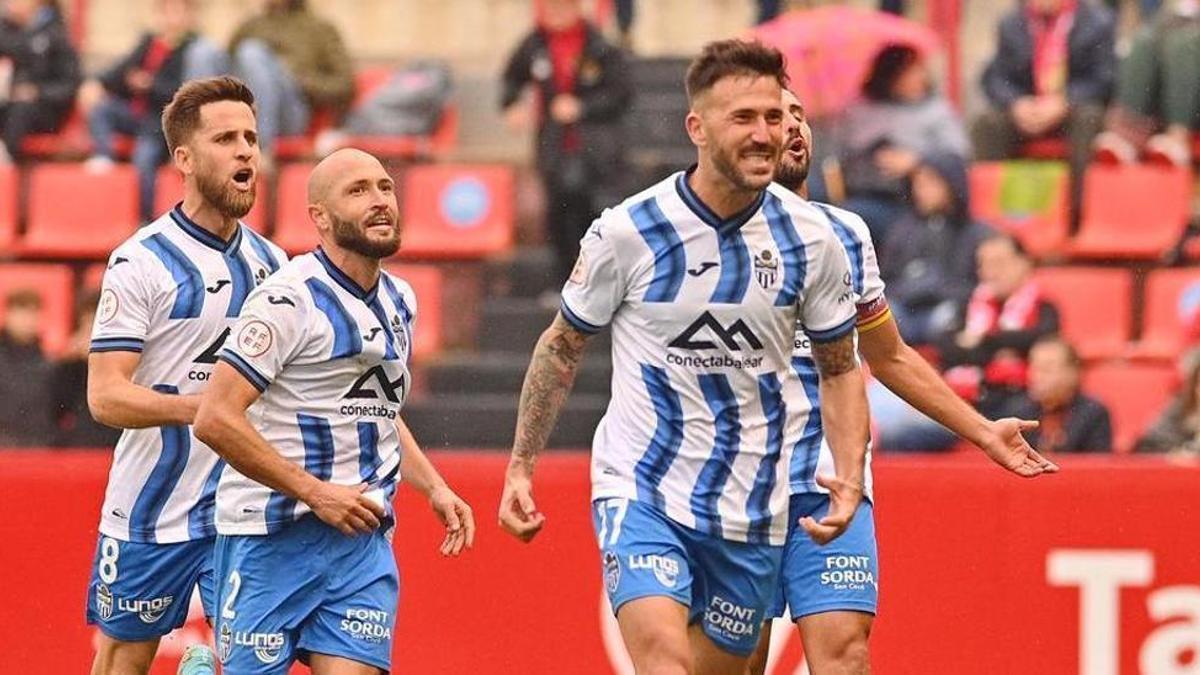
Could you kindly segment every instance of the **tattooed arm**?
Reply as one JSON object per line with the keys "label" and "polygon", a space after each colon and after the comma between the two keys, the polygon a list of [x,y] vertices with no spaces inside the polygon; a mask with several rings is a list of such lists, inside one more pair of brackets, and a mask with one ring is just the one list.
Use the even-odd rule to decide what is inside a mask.
{"label": "tattooed arm", "polygon": [[831,503],[828,515],[818,522],[811,517],[801,518],[801,525],[818,544],[825,544],[837,537],[847,528],[863,496],[866,447],[869,439],[869,416],[863,376],[855,357],[854,333],[829,342],[813,341],[813,354],[820,376],[820,397],[823,428],[834,457],[835,477],[817,475],[818,484],[830,490]]}
{"label": "tattooed arm", "polygon": [[588,335],[575,329],[559,313],[551,325],[541,336],[534,350],[521,392],[515,437],[500,507],[499,524],[511,534],[524,541],[531,541],[545,524],[545,516],[538,512],[532,498],[532,477],[538,454],[544,447],[575,379]]}

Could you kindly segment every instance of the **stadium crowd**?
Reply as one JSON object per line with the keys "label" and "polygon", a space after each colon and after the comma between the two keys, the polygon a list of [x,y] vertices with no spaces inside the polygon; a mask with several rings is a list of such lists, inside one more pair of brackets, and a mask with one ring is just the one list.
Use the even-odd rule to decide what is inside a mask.
{"label": "stadium crowd", "polygon": [[[811,196],[861,214],[872,230],[892,306],[905,339],[940,367],[955,390],[990,417],[1021,416],[1041,420],[1036,445],[1053,453],[1123,450],[1200,454],[1200,339],[1200,276],[1171,289],[1165,323],[1177,333],[1170,349],[1147,355],[1122,340],[1118,349],[1096,353],[1080,342],[1102,321],[1076,325],[1080,301],[1097,313],[1108,299],[1055,291],[1053,270],[1061,263],[1102,260],[1141,278],[1164,264],[1191,261],[1186,221],[1197,219],[1192,172],[1200,122],[1200,1],[1139,2],[1141,18],[1118,55],[1118,23],[1114,8],[1097,0],[1025,0],[996,25],[996,51],[977,83],[988,105],[969,125],[935,83],[932,54],[913,44],[882,45],[872,59],[855,102],[815,120],[822,164],[812,179]],[[338,145],[337,122],[366,104],[356,97],[355,64],[336,28],[299,0],[270,0],[236,29],[228,45],[217,45],[196,30],[196,0],[155,0],[150,27],[120,60],[86,75],[57,0],[4,0],[0,39],[0,165],[32,166],[48,157],[28,150],[30,137],[63,131],[77,114],[85,121],[91,140],[83,168],[100,175],[129,160],[138,172],[138,213],[143,223],[156,216],[156,188],[167,154],[158,117],[183,80],[225,72],[240,74],[254,89],[265,170],[274,175],[286,161],[280,142],[322,128],[322,152]],[[570,273],[581,236],[601,206],[628,187],[623,118],[642,93],[633,85],[638,59],[630,50],[633,2],[617,2],[614,26],[592,24],[579,0],[544,0],[535,26],[513,50],[503,69],[500,108],[511,129],[537,129],[536,167],[546,194],[544,220],[555,258],[554,288]],[[86,354],[96,294],[80,292],[67,346],[48,353],[42,348],[42,289],[5,280],[1,308],[0,364],[10,376],[0,382],[0,447],[110,447],[117,433],[92,421],[83,398]],[[1104,217],[1100,175],[1129,169],[1185,176],[1189,190],[1170,245],[1136,260],[1116,252],[1087,253],[1065,241],[1072,232],[1082,237]],[[1131,392],[1093,391],[1088,369],[1098,364],[1164,369],[1178,354],[1178,394],[1151,426],[1142,421],[1118,440],[1113,428]],[[871,393],[878,444],[886,451],[951,449],[955,437],[874,385]],[[1063,239],[1050,246],[1027,212],[1056,220]],[[1129,323],[1149,327],[1152,284],[1147,283]],[[761,21],[772,20],[781,3],[760,2]],[[903,13],[905,3],[884,2],[882,9]],[[1043,162],[992,163],[1031,157]],[[1047,195],[1049,182],[1066,194]],[[1003,218],[1024,206],[1023,218]],[[984,169],[999,166],[990,182]]]}

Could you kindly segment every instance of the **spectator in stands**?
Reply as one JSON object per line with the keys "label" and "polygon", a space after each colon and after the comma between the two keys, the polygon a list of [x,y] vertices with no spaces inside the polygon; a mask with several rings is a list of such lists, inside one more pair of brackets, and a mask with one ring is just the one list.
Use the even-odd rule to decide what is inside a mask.
{"label": "spectator in stands", "polygon": [[23,447],[48,445],[51,440],[48,387],[50,367],[43,354],[40,343],[40,330],[42,315],[42,299],[33,289],[17,289],[8,293],[5,299],[4,323],[0,328],[0,370],[4,375],[0,380],[0,447]]}
{"label": "spectator in stands", "polygon": [[95,421],[89,411],[86,398],[87,362],[93,322],[99,298],[98,291],[91,291],[81,296],[75,307],[75,331],[67,350],[53,366],[50,378],[50,408],[53,418],[53,445],[60,447],[95,447],[112,448],[120,436],[120,430],[105,426]]}
{"label": "spectator in stands", "polygon": [[992,109],[977,118],[972,133],[977,160],[1001,160],[1017,156],[1020,144],[1025,140],[1065,134],[1070,144],[1070,162],[1076,179],[1072,205],[1078,208],[1082,173],[1091,155],[1091,142],[1103,126],[1104,108],[1112,90],[1116,67],[1114,15],[1109,9],[1090,0],[1026,0],[1003,20],[999,26],[997,52],[984,71],[982,86]]}
{"label": "spectator in stands", "polygon": [[0,59],[9,59],[12,63],[9,91],[0,91],[0,165],[21,158],[23,140],[28,134],[57,131],[70,114],[81,79],[78,55],[72,45],[56,0],[8,0],[1,5],[4,13],[0,21]]}
{"label": "spectator in stands", "polygon": [[[621,118],[629,106],[632,89],[626,61],[621,50],[605,41],[596,28],[584,20],[580,0],[545,0],[538,25],[520,42],[503,71],[501,102],[508,126],[517,130],[537,124],[536,162],[546,193],[545,224],[556,253],[556,286],[566,281],[579,250],[579,241],[596,214],[598,197],[619,189],[621,150]],[[523,95],[530,85],[537,91],[538,110],[534,114]]]}
{"label": "spectator in stands", "polygon": [[154,195],[158,167],[166,160],[167,150],[161,126],[161,113],[179,86],[186,80],[214,76],[228,71],[228,58],[216,45],[195,32],[195,0],[155,0],[154,30],[143,34],[134,49],[96,78],[87,80],[80,91],[80,104],[87,118],[95,150],[87,165],[92,171],[103,172],[112,167],[116,159],[114,144],[117,133],[134,135],[134,142],[131,160],[137,170],[139,179],[139,211],[143,223],[155,218]]}
{"label": "spectator in stands", "polygon": [[933,90],[927,63],[913,47],[896,45],[881,49],[862,88],[862,99],[847,109],[840,124],[843,138],[840,152],[847,198],[845,207],[861,215],[868,225],[875,241],[886,242],[889,228],[907,213],[909,180],[923,155],[949,154],[964,158],[969,154],[967,135],[959,118],[947,101]]}
{"label": "spectator in stands", "polygon": [[308,129],[314,110],[327,110],[338,120],[347,111],[356,90],[352,62],[337,28],[309,11],[305,0],[260,0],[264,11],[239,25],[231,40],[230,51],[233,56],[235,72],[255,91],[258,131],[264,169],[271,170],[276,139],[282,135],[302,134]]}
{"label": "spectator in stands", "polygon": [[1200,129],[1200,17],[1200,0],[1177,0],[1136,35],[1118,71],[1116,101],[1108,117],[1107,130],[1096,138],[1097,157],[1104,161],[1133,162],[1143,150],[1149,161],[1186,167],[1191,164],[1191,134]]}
{"label": "spectator in stands", "polygon": [[966,161],[957,155],[945,153],[925,156],[917,166],[912,177],[912,213],[899,221],[892,229],[880,253],[881,270],[899,329],[906,342],[917,345],[927,344],[959,322],[959,312],[967,303],[977,282],[975,266],[976,249],[991,233],[990,228],[970,218]]}
{"label": "spectator in stands", "polygon": [[1059,453],[1108,452],[1112,450],[1112,430],[1109,412],[1103,403],[1082,393],[1080,389],[1081,362],[1077,352],[1069,343],[1058,337],[1048,337],[1037,341],[1029,352],[1028,386],[1026,394],[1015,401],[1011,414],[1026,419],[1039,421],[1039,427],[1025,434],[1029,443],[1044,452]]}
{"label": "spectator in stands", "polygon": [[1200,456],[1200,351],[1193,351],[1183,358],[1186,374],[1182,388],[1159,418],[1136,444],[1136,451],[1150,453],[1168,453],[1173,455],[1196,458]]}

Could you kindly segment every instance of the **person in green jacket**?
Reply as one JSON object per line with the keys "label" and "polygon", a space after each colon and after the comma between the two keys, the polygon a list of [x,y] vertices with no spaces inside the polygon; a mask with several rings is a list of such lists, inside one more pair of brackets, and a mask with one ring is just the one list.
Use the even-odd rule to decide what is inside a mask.
{"label": "person in green jacket", "polygon": [[301,134],[307,130],[314,110],[329,109],[338,117],[346,111],[354,95],[354,78],[352,62],[337,28],[308,10],[306,0],[265,0],[262,11],[241,24],[234,33],[230,45],[235,71],[252,89],[256,97],[259,139],[264,163],[273,156],[275,140],[281,135]]}

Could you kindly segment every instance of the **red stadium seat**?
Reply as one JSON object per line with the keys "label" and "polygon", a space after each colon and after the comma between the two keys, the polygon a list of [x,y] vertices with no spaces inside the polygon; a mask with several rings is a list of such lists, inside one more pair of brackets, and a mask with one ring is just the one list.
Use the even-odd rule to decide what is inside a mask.
{"label": "red stadium seat", "polygon": [[1019,149],[1019,155],[1024,158],[1047,160],[1063,160],[1069,157],[1069,145],[1066,138],[1059,136],[1033,139],[1024,142]]}
{"label": "red stadium seat", "polygon": [[400,253],[403,257],[450,259],[478,258],[507,251],[513,243],[514,217],[514,177],[510,167],[495,165],[420,165],[409,168],[404,175],[402,218],[404,229],[404,246]]}
{"label": "red stadium seat", "polygon": [[[1132,347],[1131,355],[1138,358],[1157,359],[1172,361],[1178,357],[1187,345],[1188,332],[1191,328],[1184,323],[1184,312],[1181,306],[1182,296],[1187,289],[1191,302],[1200,302],[1200,270],[1194,269],[1171,269],[1152,271],[1146,279],[1143,330],[1140,340]],[[1190,312],[1200,311],[1200,305],[1190,308]]]}
{"label": "red stadium seat", "polygon": [[1052,257],[1060,253],[1067,239],[1069,220],[1069,169],[1064,163],[1038,162],[979,162],[972,165],[970,172],[970,198],[972,217],[1016,236],[1031,254],[1038,258]]}
{"label": "red stadium seat", "polygon": [[1085,370],[1083,377],[1083,392],[1100,399],[1109,408],[1113,429],[1113,443],[1115,451],[1121,453],[1130,452],[1140,437],[1166,407],[1178,383],[1178,375],[1174,367],[1166,365],[1144,364],[1132,364],[1118,361],[1093,365]]}
{"label": "red stadium seat", "polygon": [[313,164],[289,164],[283,166],[278,175],[275,226],[272,240],[290,255],[295,255],[313,250],[318,243],[316,231],[307,214],[307,183]]}
{"label": "red stadium seat", "polygon": [[[160,168],[157,177],[155,197],[155,214],[161,214],[171,209],[183,199],[183,177],[173,166],[165,166]],[[260,176],[258,181],[256,202],[250,212],[243,220],[246,224],[259,233],[266,233],[266,204],[268,200],[268,189],[266,181]]]}
{"label": "red stadium seat", "polygon": [[1149,260],[1157,260],[1179,243],[1189,220],[1192,185],[1192,176],[1190,170],[1147,165],[1104,166],[1094,165],[1088,169],[1085,180],[1080,233],[1068,245],[1068,252],[1077,257]]}
{"label": "red stadium seat", "polygon": [[32,134],[25,137],[22,142],[22,150],[27,156],[44,159],[58,158],[63,159],[77,159],[85,157],[92,152],[93,144],[81,111],[75,106],[59,131],[54,133]]}
{"label": "red stadium seat", "polygon": [[1132,294],[1132,277],[1128,271],[1118,269],[1051,267],[1036,270],[1035,278],[1044,294],[1058,308],[1063,336],[1073,344],[1082,358],[1089,360],[1116,357],[1125,353],[1130,333]]}
{"label": "red stadium seat", "polygon": [[89,174],[80,164],[42,164],[32,168],[29,184],[28,229],[18,249],[25,256],[101,259],[136,229],[138,220],[136,176],[133,167],[119,164],[105,174]]}
{"label": "red stadium seat", "polygon": [[19,185],[17,169],[10,165],[0,165],[0,253],[7,252],[12,246],[16,238],[17,229]]}
{"label": "red stadium seat", "polygon": [[443,276],[440,269],[435,265],[401,264],[391,262],[387,264],[387,270],[411,284],[417,299],[417,320],[414,341],[414,357],[419,360],[435,355],[442,350],[442,339]]}
{"label": "red stadium seat", "polygon": [[56,356],[66,348],[72,329],[74,306],[74,282],[72,270],[68,266],[50,263],[0,263],[0,323],[2,323],[5,310],[3,299],[11,290],[30,289],[38,292],[43,301],[42,334],[43,349],[48,355]]}

